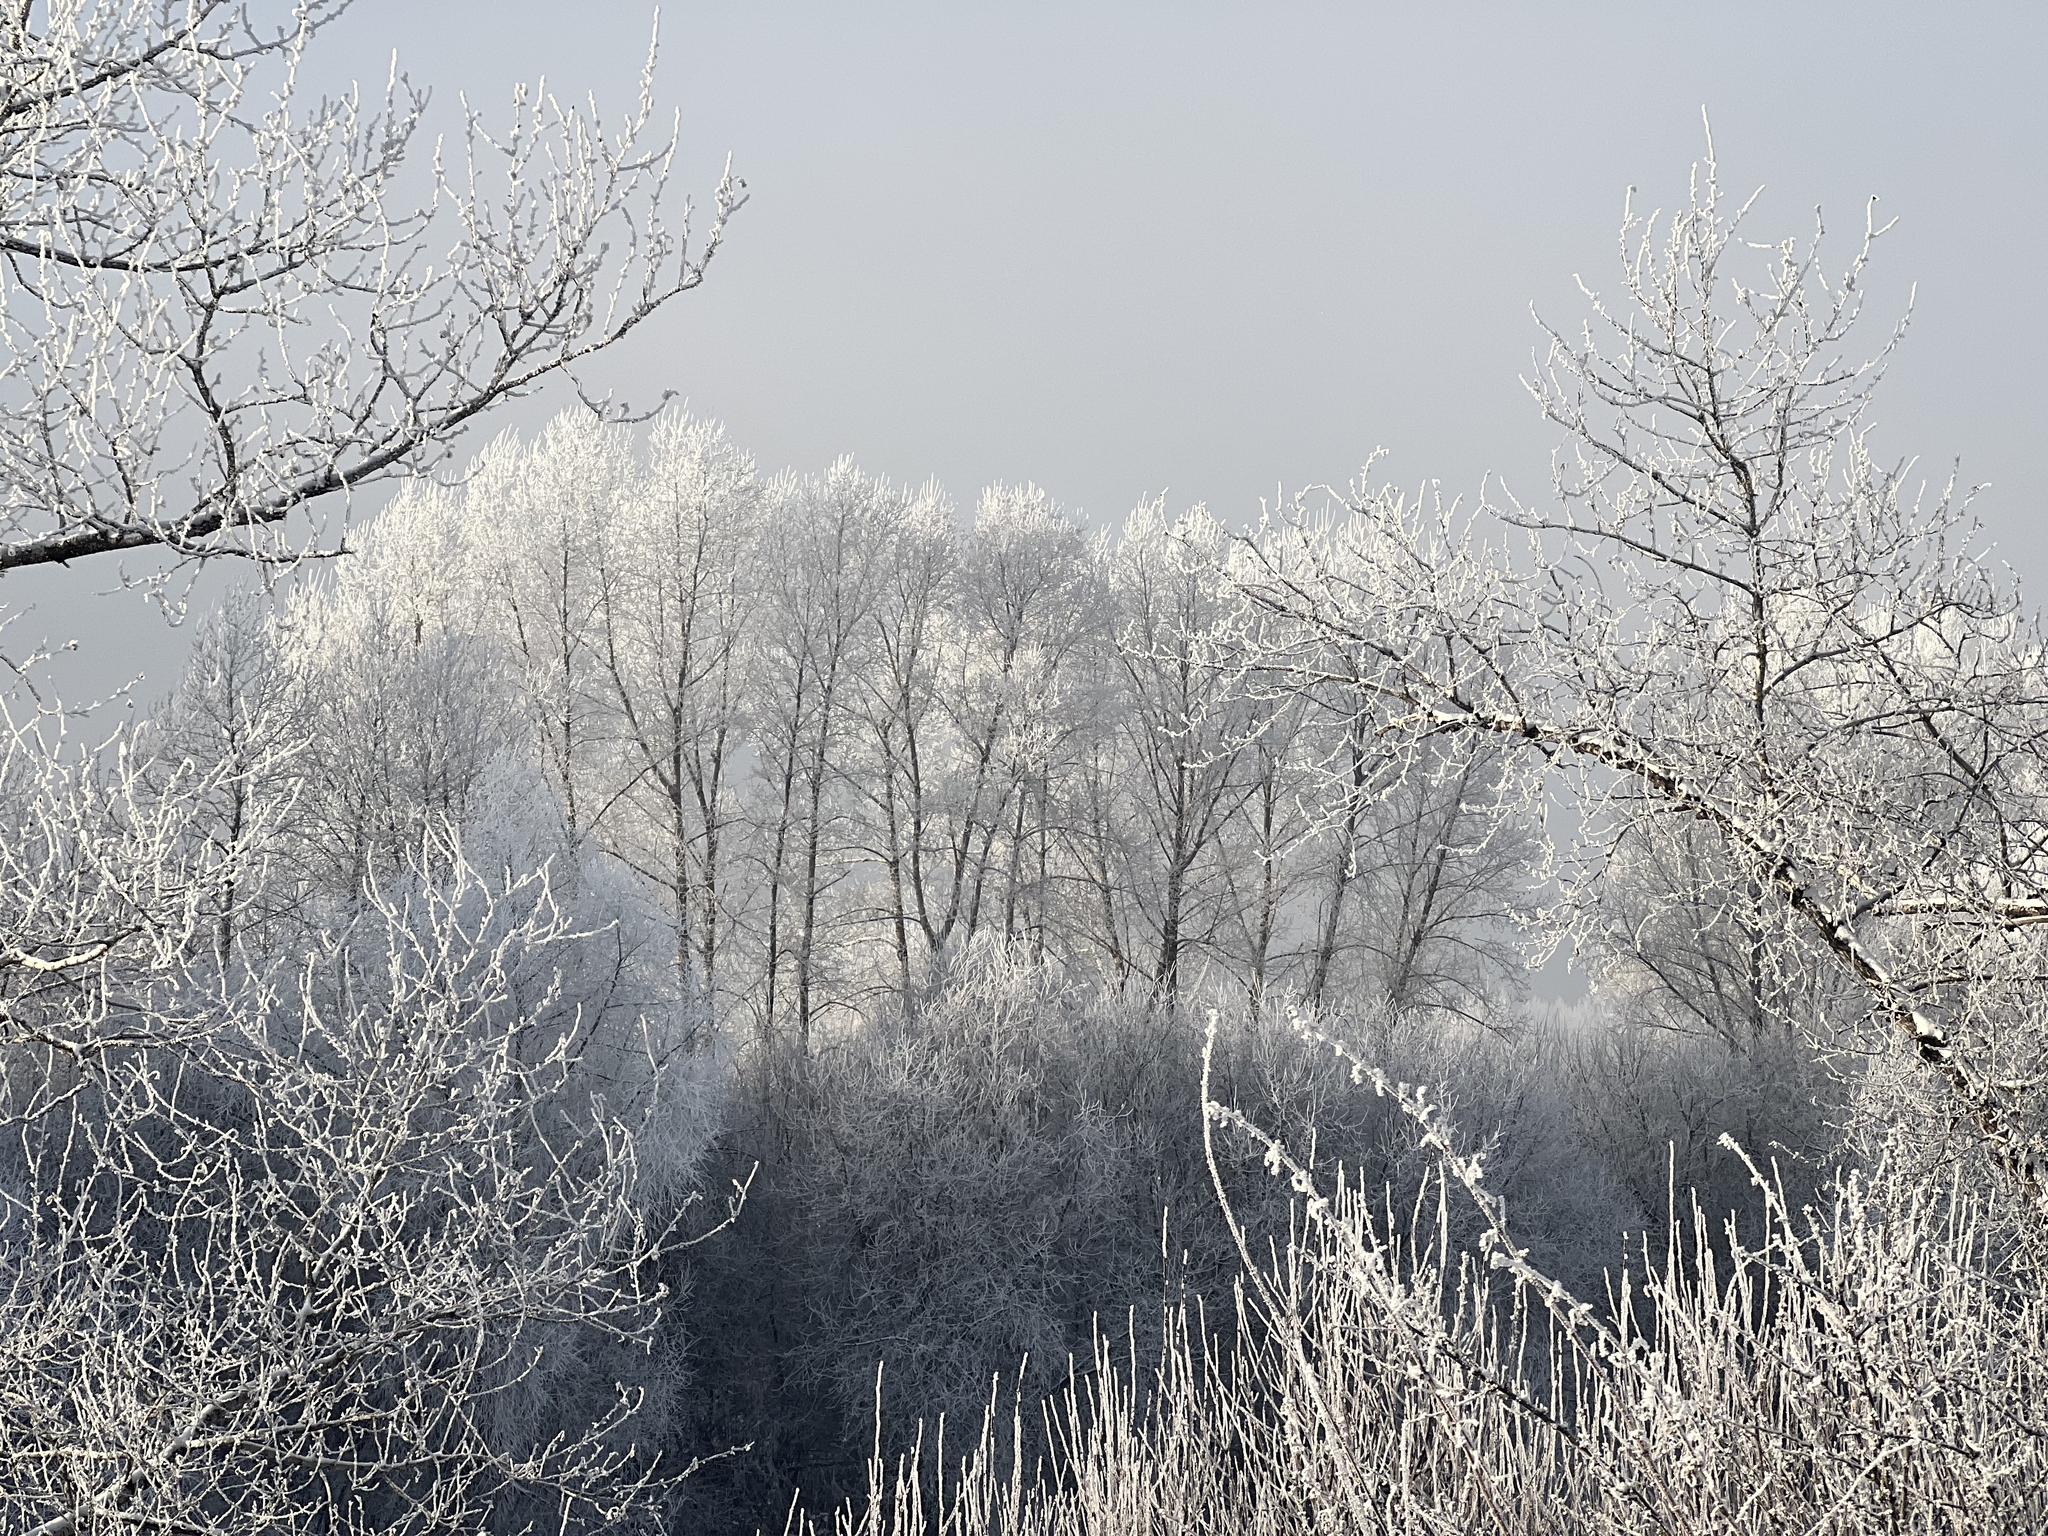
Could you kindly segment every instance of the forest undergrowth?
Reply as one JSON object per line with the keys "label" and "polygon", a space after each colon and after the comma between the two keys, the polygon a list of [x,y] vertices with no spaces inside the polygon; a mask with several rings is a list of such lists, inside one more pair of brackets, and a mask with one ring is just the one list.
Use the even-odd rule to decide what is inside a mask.
{"label": "forest undergrowth", "polygon": [[[1710,1216],[1709,1197],[1689,1189],[1576,1287],[1559,1280],[1561,1255],[1536,1253],[1517,1231],[1558,1232],[1558,1212],[1528,1209],[1502,1189],[1567,1174],[1564,1159],[1525,1163],[1463,1138],[1440,1096],[1397,1080],[1308,1025],[1301,1030],[1382,1106],[1422,1160],[1405,1174],[1333,1160],[1318,1168],[1230,1102],[1206,1098],[1214,1192],[1237,1270],[1212,1272],[1218,1293],[1171,1298],[1151,1328],[1104,1328],[1048,1393],[1026,1373],[992,1380],[983,1409],[924,1422],[909,1445],[884,1433],[886,1366],[872,1383],[876,1430],[864,1487],[836,1510],[793,1505],[785,1529],[850,1532],[1708,1532],[2029,1531],[2041,1523],[2043,1317],[2037,1264],[2013,1212],[1987,1198],[1961,1165],[1930,1179],[1918,1152],[1876,1147],[1863,1169],[1793,1179],[1724,1136],[1718,1148],[1747,1175],[1751,1197]],[[1203,1082],[1216,1095],[1231,1032],[1211,1019]],[[1256,1207],[1256,1177],[1232,1167],[1232,1143],[1256,1153],[1270,1184]]]}

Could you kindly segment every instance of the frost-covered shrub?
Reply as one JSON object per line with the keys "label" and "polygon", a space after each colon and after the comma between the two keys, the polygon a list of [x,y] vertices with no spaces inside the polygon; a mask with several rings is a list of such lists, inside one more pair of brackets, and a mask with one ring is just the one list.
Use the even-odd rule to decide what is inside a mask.
{"label": "frost-covered shrub", "polygon": [[[977,946],[916,1013],[882,1018],[830,1040],[810,1062],[735,1092],[722,1150],[735,1174],[756,1156],[764,1165],[750,1208],[728,1239],[693,1256],[695,1322],[706,1352],[700,1379],[744,1383],[698,1421],[690,1453],[753,1439],[757,1453],[691,1490],[700,1518],[777,1519],[794,1483],[825,1499],[855,1479],[875,1433],[878,1384],[885,1445],[906,1444],[919,1424],[975,1422],[996,1381],[1029,1404],[1056,1392],[1102,1338],[1143,1357],[1160,1348],[1162,1306],[1200,1303],[1227,1330],[1240,1260],[1220,1217],[1202,1142],[1199,1092],[1205,1011],[1152,1007],[998,946]],[[1431,1085],[1480,1131],[1544,1262],[1596,1289],[1641,1218],[1579,1138],[1555,1040],[1534,1029],[1504,1036],[1443,1014],[1378,1025],[1391,1070]],[[1291,1132],[1320,1172],[1413,1198],[1432,1170],[1396,1108],[1305,1043],[1279,1006],[1253,1015],[1240,1005],[1215,1010],[1217,1090]],[[1288,1195],[1239,1147],[1221,1165],[1235,1202],[1262,1230],[1286,1231]],[[1453,1211],[1455,1239],[1477,1235],[1470,1212]],[[1043,1450],[1042,1424],[1027,1414],[1026,1443]]]}
{"label": "frost-covered shrub", "polygon": [[[1659,1241],[1646,1241],[1606,1298],[1581,1298],[1534,1266],[1476,1156],[1432,1102],[1345,1057],[1400,1110],[1437,1169],[1419,1201],[1389,1202],[1384,1189],[1319,1180],[1284,1143],[1214,1100],[1207,1111],[1220,1139],[1245,1135],[1297,1196],[1294,1218],[1280,1230],[1237,1224],[1246,1282],[1224,1330],[1213,1315],[1178,1313],[1150,1357],[1098,1349],[1048,1408],[1051,1454],[1038,1466],[1012,1459],[1024,1420],[1001,1402],[973,1435],[933,1436],[869,1463],[867,1488],[821,1527],[866,1536],[942,1528],[963,1533],[1386,1532],[1401,1535],[1477,1530],[1621,1533],[1803,1531],[1815,1536],[2034,1529],[2048,1516],[2036,1406],[2048,1384],[2048,1328],[2038,1255],[2011,1238],[2012,1211],[1958,1179],[1930,1185],[1892,1161],[1840,1178],[1819,1206],[1796,1211],[1768,1173],[1754,1169],[1763,1212],[1717,1235],[1696,1206]],[[1461,1248],[1450,1212],[1461,1205],[1479,1216],[1482,1239]]]}
{"label": "frost-covered shrub", "polygon": [[226,968],[202,947],[97,968],[114,1007],[73,985],[39,999],[35,1025],[11,1013],[1,1111],[10,1163],[0,1218],[0,1504],[22,1530],[136,1520],[193,1528],[468,1530],[487,1520],[601,1528],[661,1504],[661,1474],[637,1447],[647,1392],[626,1385],[662,1317],[656,1263],[677,1241],[672,1135],[651,1137],[644,1179],[640,1129],[665,1112],[659,1055],[645,1048],[633,1076],[602,1043],[618,1021],[575,1000],[569,977],[585,938],[539,874],[484,875],[449,845],[380,884],[277,961]]}

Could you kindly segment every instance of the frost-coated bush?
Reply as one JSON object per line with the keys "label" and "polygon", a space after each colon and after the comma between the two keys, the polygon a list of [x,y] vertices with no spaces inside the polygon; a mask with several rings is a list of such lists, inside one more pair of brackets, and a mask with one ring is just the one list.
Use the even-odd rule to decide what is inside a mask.
{"label": "frost-coated bush", "polygon": [[[1227,1330],[1213,1313],[1179,1312],[1151,1360],[1099,1348],[1045,1409],[1052,1453],[1035,1467],[1019,1458],[1023,1407],[992,1409],[963,1456],[930,1432],[900,1458],[872,1458],[869,1494],[841,1508],[826,1527],[845,1533],[1379,1532],[1808,1533],[2035,1531],[2048,1516],[2039,1407],[2048,1379],[2040,1257],[2013,1238],[2009,1210],[1959,1179],[1930,1185],[1888,1161],[1840,1179],[1822,1208],[1792,1209],[1769,1170],[1751,1165],[1764,1213],[1716,1234],[1700,1208],[1638,1253],[1604,1298],[1582,1299],[1530,1264],[1484,1171],[1423,1091],[1390,1081],[1339,1052],[1396,1107],[1437,1161],[1436,1177],[1405,1202],[1372,1185],[1321,1181],[1281,1141],[1212,1099],[1206,1113],[1218,1131],[1248,1137],[1297,1196],[1296,1217],[1276,1232],[1233,1226],[1245,1264]],[[1462,1249],[1451,1234],[1459,1204],[1480,1215],[1481,1239]]]}
{"label": "frost-coated bush", "polygon": [[[568,849],[529,768],[482,736],[468,740],[459,795],[423,796],[402,770],[434,759],[362,756],[363,804],[392,809],[352,885],[300,855],[319,835],[295,818],[324,787],[290,674],[245,693],[231,683],[242,663],[273,666],[275,633],[232,612],[208,634],[195,680],[166,714],[98,746],[67,743],[61,714],[18,706],[0,746],[0,1446],[0,1525],[47,1535],[131,1523],[189,1530],[597,1528],[658,1515],[673,1471],[655,1452],[677,1381],[649,1358],[671,1359],[661,1259],[693,1234],[687,1192],[713,1116],[711,1057],[689,1049],[696,1022],[662,944],[649,945],[639,904],[608,871]],[[407,683],[427,722],[445,694]]]}
{"label": "frost-coated bush", "polygon": [[[639,1129],[664,1111],[659,1037],[644,1030],[634,1071],[605,1011],[578,1006],[564,978],[581,936],[540,875],[487,878],[447,848],[282,964],[224,973],[208,955],[117,972],[104,1009],[68,978],[10,1002],[0,1112],[10,1165],[0,1199],[0,1502],[10,1529],[69,1532],[132,1522],[188,1530],[444,1531],[544,1513],[551,1527],[604,1527],[658,1507],[664,1475],[628,1428],[649,1397],[619,1357],[644,1352],[662,1312],[655,1261],[680,1238],[658,1166],[644,1180]],[[618,1349],[604,1374],[573,1367]]]}
{"label": "frost-coated bush", "polygon": [[[764,1163],[749,1209],[727,1241],[698,1251],[693,1264],[706,1389],[728,1395],[686,1449],[753,1440],[754,1457],[718,1469],[718,1512],[736,1526],[780,1520],[795,1483],[814,1501],[856,1483],[872,1442],[879,1394],[885,1447],[907,1446],[919,1421],[974,1422],[997,1379],[1031,1404],[1062,1389],[1071,1364],[1104,1342],[1151,1357],[1161,1345],[1161,1307],[1200,1301],[1227,1332],[1239,1259],[1219,1212],[1201,1137],[1202,1018],[1136,1001],[1031,960],[1025,947],[976,946],[916,1014],[882,1018],[834,1039],[790,1077],[734,1093],[726,1143]],[[1378,1045],[1406,1073],[1438,1082],[1489,1146],[1541,1259],[1575,1284],[1592,1284],[1624,1255],[1623,1233],[1642,1224],[1619,1182],[1581,1143],[1558,1040],[1536,1027],[1503,1037],[1446,1014],[1374,1023]],[[1432,1170],[1395,1107],[1303,1041],[1281,1010],[1221,1012],[1213,1066],[1218,1091],[1289,1134],[1321,1174],[1412,1193]],[[1226,1149],[1221,1171],[1237,1207],[1265,1230],[1286,1231],[1288,1195],[1242,1148]],[[1455,1240],[1477,1237],[1472,1213],[1452,1208]],[[1045,1448],[1035,1414],[1024,1423],[1028,1448]],[[692,1500],[713,1501],[709,1484],[691,1489]]]}

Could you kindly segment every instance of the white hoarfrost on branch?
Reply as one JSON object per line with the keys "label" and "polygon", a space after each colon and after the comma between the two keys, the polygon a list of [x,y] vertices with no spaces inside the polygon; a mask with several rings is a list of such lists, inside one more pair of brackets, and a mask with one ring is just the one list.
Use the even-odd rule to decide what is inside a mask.
{"label": "white hoarfrost on branch", "polygon": [[488,882],[446,845],[300,954],[233,972],[168,950],[151,963],[8,990],[0,1129],[0,1505],[9,1528],[51,1535],[129,1525],[195,1531],[472,1531],[494,1508],[543,1510],[552,1529],[604,1528],[659,1507],[674,1473],[626,1429],[646,1392],[622,1385],[582,1423],[533,1400],[547,1350],[595,1336],[644,1347],[662,1311],[656,1263],[684,1237],[650,1207],[644,1145],[661,1102],[657,1039],[646,1034],[638,1073],[551,971],[578,937],[541,874]]}
{"label": "white hoarfrost on branch", "polygon": [[0,570],[159,546],[185,558],[232,554],[275,561],[303,552],[281,526],[293,511],[433,461],[474,417],[605,350],[703,277],[745,189],[728,171],[716,192],[711,226],[693,249],[689,207],[666,209],[676,142],[654,119],[651,49],[638,104],[615,129],[539,87],[520,90],[502,127],[468,108],[455,155],[415,153],[428,98],[395,69],[379,100],[357,89],[307,105],[302,80],[317,63],[317,42],[349,0],[252,7],[233,0],[9,0],[0,34]]}
{"label": "white hoarfrost on branch", "polygon": [[1757,1006],[1792,1028],[1813,969],[1837,965],[1945,1087],[2048,1232],[2048,1190],[2033,1086],[2040,1064],[2044,715],[2039,640],[2014,588],[1973,551],[1965,497],[1909,493],[1909,465],[1887,470],[1872,456],[1862,418],[1892,346],[1867,359],[1848,351],[1875,223],[1842,276],[1825,278],[1814,245],[1769,246],[1760,285],[1749,288],[1733,272],[1743,212],[1723,205],[1710,160],[1676,216],[1624,223],[1624,307],[1593,297],[1593,318],[1578,337],[1557,332],[1531,392],[1568,435],[1551,510],[1512,500],[1474,516],[1364,484],[1328,512],[1299,505],[1238,547],[1236,569],[1271,675],[1303,690],[1351,689],[1361,730],[1412,755],[1442,735],[1486,736],[1523,746],[1529,796],[1543,772],[1565,770],[1578,786],[1582,829],[1576,854],[1559,861],[1560,911],[1584,936],[1610,926],[1599,916],[1613,851],[1668,846],[1697,885],[1684,899],[1752,938]]}

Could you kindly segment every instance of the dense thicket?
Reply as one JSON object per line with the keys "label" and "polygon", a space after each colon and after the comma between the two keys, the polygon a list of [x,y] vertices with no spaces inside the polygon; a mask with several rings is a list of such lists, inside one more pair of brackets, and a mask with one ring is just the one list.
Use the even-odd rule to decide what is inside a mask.
{"label": "dense thicket", "polygon": [[[1463,512],[1370,483],[1278,508],[1247,531],[1151,503],[1096,533],[1033,487],[991,487],[963,518],[938,487],[896,488],[853,465],[766,478],[716,424],[669,414],[643,433],[573,412],[528,442],[499,438],[455,485],[412,482],[335,567],[271,603],[241,597],[203,622],[187,681],[147,725],[94,753],[66,752],[58,714],[18,702],[0,775],[7,838],[0,1424],[17,1445],[0,1497],[51,1532],[122,1518],[327,1529],[774,1527],[789,1517],[884,1530],[2022,1530],[2038,1523],[2042,1264],[2039,647],[2016,595],[1973,555],[1957,502],[1913,502],[1861,436],[1876,366],[1846,352],[1862,259],[1832,283],[1793,245],[1748,289],[1719,271],[1741,244],[1708,176],[1687,210],[1630,246],[1626,303],[1555,347],[1536,394],[1574,443],[1550,502]],[[1532,1002],[1530,964],[1566,944],[1594,983],[1582,1005]]]}

